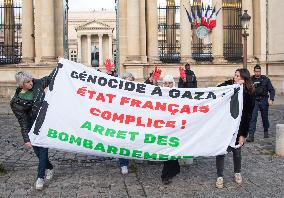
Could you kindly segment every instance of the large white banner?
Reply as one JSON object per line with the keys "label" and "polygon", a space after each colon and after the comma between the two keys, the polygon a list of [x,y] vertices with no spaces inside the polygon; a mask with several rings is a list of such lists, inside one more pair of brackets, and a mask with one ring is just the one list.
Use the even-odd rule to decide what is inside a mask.
{"label": "large white banner", "polygon": [[230,145],[234,146],[242,111],[242,88],[238,85],[219,87],[191,89],[168,88],[149,85],[143,83],[127,81],[113,77],[89,67],[63,59],[61,59],[48,90],[45,100],[34,125],[29,134],[32,145],[57,149],[72,152],[84,153],[90,155],[121,157],[138,159],[157,160],[163,160],[195,157],[196,156],[214,156],[226,153],[226,149]]}

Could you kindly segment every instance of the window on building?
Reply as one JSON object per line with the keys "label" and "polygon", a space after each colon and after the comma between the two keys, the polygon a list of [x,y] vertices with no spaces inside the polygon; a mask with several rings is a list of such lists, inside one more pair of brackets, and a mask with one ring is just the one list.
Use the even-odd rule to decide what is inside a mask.
{"label": "window on building", "polygon": [[160,60],[165,63],[176,63],[180,62],[180,43],[178,40],[180,31],[179,14],[180,10],[180,6],[177,6],[175,0],[160,0],[159,2],[160,4],[158,8],[159,18],[158,28],[159,34],[159,40],[158,44],[159,48],[159,52]]}
{"label": "window on building", "polygon": [[[208,35],[208,37],[204,39],[201,39],[197,37],[196,32],[196,27],[192,25],[192,58],[197,61],[211,61],[213,60],[212,49],[212,43],[210,39],[210,35]],[[197,11],[197,7],[198,5],[200,9],[202,6],[201,0],[193,0],[192,6],[192,10],[196,13]]]}
{"label": "window on building", "polygon": [[71,61],[77,62],[77,50],[73,49],[69,51],[69,56]]}
{"label": "window on building", "polygon": [[241,0],[223,0],[223,4],[222,8],[223,12],[223,30],[224,54],[223,54],[225,59],[229,61],[242,61],[243,48],[242,39],[242,28],[241,24],[240,17],[242,13],[242,5]]}

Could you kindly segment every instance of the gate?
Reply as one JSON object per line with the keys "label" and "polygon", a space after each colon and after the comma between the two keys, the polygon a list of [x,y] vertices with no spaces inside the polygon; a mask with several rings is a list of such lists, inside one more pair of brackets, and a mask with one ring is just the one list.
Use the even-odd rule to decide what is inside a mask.
{"label": "gate", "polygon": [[224,58],[229,61],[242,61],[243,50],[242,37],[242,29],[240,17],[242,13],[242,7],[241,0],[223,0],[223,20],[224,42]]}
{"label": "gate", "polygon": [[22,52],[21,31],[22,24],[21,21],[21,1],[17,0],[0,0],[0,65],[9,64],[16,64],[20,62],[22,57]]}
{"label": "gate", "polygon": [[165,6],[160,6],[158,7],[159,19],[158,27],[159,37],[159,44],[158,44],[160,60],[165,63],[179,63],[181,59],[180,54],[180,42],[177,38],[180,32],[180,23],[176,23],[176,17],[179,16],[180,6],[176,6],[174,0],[167,0],[167,5]]}

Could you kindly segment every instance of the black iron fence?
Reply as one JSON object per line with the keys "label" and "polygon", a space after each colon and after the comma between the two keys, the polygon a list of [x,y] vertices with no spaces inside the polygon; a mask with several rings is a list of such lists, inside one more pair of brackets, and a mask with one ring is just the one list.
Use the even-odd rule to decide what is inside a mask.
{"label": "black iron fence", "polygon": [[224,58],[229,61],[233,61],[235,62],[242,61],[243,52],[242,35],[242,28],[241,24],[240,17],[242,13],[242,7],[241,0],[223,0],[223,15],[224,47]]}
{"label": "black iron fence", "polygon": [[192,44],[192,58],[197,61],[208,62],[209,60],[209,62],[213,61],[212,47],[212,43],[206,44],[203,43],[201,39],[199,39],[200,41],[193,43]]}
{"label": "black iron fence", "polygon": [[178,39],[179,34],[180,30],[180,24],[176,22],[176,16],[180,16],[179,15],[180,6],[167,6],[163,7],[159,6],[158,8],[159,18],[158,28],[159,36],[159,46],[158,44],[160,60],[165,63],[179,63],[181,59],[180,52],[180,43]]}
{"label": "black iron fence", "polygon": [[21,5],[21,1],[17,0],[0,0],[0,65],[9,64],[16,64],[20,62],[22,57],[22,47],[21,30],[22,26],[21,19],[21,11],[22,13]]}

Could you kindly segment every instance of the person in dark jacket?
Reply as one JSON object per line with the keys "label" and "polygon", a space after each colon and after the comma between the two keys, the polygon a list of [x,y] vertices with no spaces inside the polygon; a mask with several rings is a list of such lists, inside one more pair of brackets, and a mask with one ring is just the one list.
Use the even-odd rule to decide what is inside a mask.
{"label": "person in dark jacket", "polygon": [[178,83],[178,88],[197,88],[197,80],[196,76],[192,70],[190,70],[190,65],[188,62],[185,66],[185,76],[181,75]]}
{"label": "person in dark jacket", "polygon": [[[167,185],[171,183],[172,182],[172,178],[176,176],[176,175],[180,173],[180,166],[178,160],[167,160],[169,161],[164,161],[164,166],[163,166],[161,178],[164,185]],[[173,76],[169,75],[165,75],[163,79],[163,87],[167,87],[171,88],[175,87],[175,82]]]}
{"label": "person in dark jacket", "polygon": [[[41,190],[44,184],[44,178],[48,179],[52,178],[54,173],[53,166],[50,162],[48,158],[48,149],[46,148],[36,146],[32,146],[28,134],[36,118],[44,100],[45,94],[44,89],[50,84],[53,72],[48,76],[44,77],[40,79],[34,79],[28,72],[20,71],[15,74],[15,78],[18,86],[14,95],[10,102],[10,105],[12,110],[19,122],[24,142],[26,147],[33,148],[36,155],[39,159],[38,172],[36,184],[36,189]],[[46,177],[44,176],[46,172]]]}
{"label": "person in dark jacket", "polygon": [[[241,120],[236,141],[236,147],[234,148],[230,146],[227,149],[228,152],[233,152],[234,169],[235,177],[235,181],[238,185],[242,183],[241,168],[241,148],[245,142],[245,138],[247,137],[249,129],[249,124],[252,116],[252,112],[254,107],[254,88],[250,78],[250,72],[246,69],[238,69],[235,73],[234,80],[230,80],[223,83],[219,86],[233,85],[234,83],[243,84],[243,108]],[[225,155],[216,156],[217,179],[216,184],[216,188],[223,188],[223,179],[224,161]]]}
{"label": "person in dark jacket", "polygon": [[[180,174],[180,168],[178,160],[168,160],[163,162],[164,165],[162,171],[161,177],[162,181],[163,184],[166,185],[170,184],[172,182],[172,178],[176,176],[179,172]],[[155,67],[153,72],[150,75],[150,76],[144,83],[158,86],[158,80],[160,79],[161,71],[161,70],[156,67]],[[175,82],[173,77],[170,75],[166,75],[163,79],[163,86],[171,88],[175,86]]]}
{"label": "person in dark jacket", "polygon": [[269,126],[268,114],[269,106],[272,106],[273,104],[274,99],[275,95],[275,90],[269,78],[263,75],[261,75],[261,66],[257,64],[254,68],[254,72],[255,74],[251,78],[255,88],[255,104],[250,124],[249,137],[247,138],[247,142],[254,142],[254,135],[256,130],[256,126],[258,114],[258,111],[262,112],[261,113],[262,120],[264,131],[264,138],[268,138],[269,136],[268,132]]}

